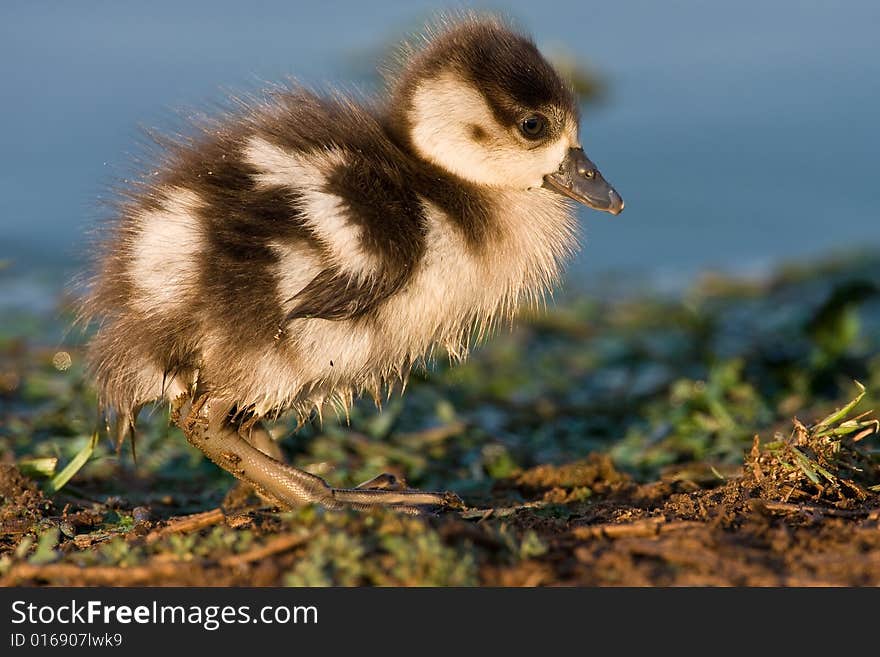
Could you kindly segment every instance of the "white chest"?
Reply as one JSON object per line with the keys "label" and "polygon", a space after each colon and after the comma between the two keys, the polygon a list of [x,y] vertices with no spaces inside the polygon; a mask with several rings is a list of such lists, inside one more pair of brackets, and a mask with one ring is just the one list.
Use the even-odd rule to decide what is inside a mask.
{"label": "white chest", "polygon": [[410,365],[439,347],[446,349],[453,358],[464,358],[474,329],[480,334],[490,330],[497,321],[509,318],[523,301],[538,300],[556,282],[562,262],[575,247],[574,224],[570,209],[558,195],[542,190],[508,194],[499,200],[497,230],[484,250],[477,252],[468,246],[458,228],[437,208],[429,205],[425,255],[405,288],[388,299],[380,308],[377,316],[369,322],[314,319],[297,320],[291,327],[291,339],[295,341],[297,356],[295,362],[279,361],[276,357],[256,358],[255,379],[275,381],[277,388],[268,395],[268,405],[295,398],[318,407],[329,396],[348,403],[353,393],[365,388],[374,390],[406,371]]}
{"label": "white chest", "polygon": [[437,207],[427,204],[428,228],[426,254],[409,285],[385,305],[382,322],[389,335],[400,335],[399,346],[392,347],[384,356],[394,359],[403,356],[401,349],[411,358],[420,356],[437,345],[445,347],[453,357],[465,355],[471,331],[476,328],[479,334],[491,328],[497,320],[509,318],[521,303],[538,300],[556,282],[562,262],[575,246],[573,222],[569,208],[557,195],[542,189],[524,192],[506,193],[497,200],[496,219],[498,227],[486,248],[478,253],[468,247],[460,233]]}

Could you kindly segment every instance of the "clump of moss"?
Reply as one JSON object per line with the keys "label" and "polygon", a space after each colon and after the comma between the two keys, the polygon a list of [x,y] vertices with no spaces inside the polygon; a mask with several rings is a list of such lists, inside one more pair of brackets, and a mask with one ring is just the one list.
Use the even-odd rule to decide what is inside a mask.
{"label": "clump of moss", "polygon": [[283,577],[284,584],[290,586],[344,586],[373,585],[424,586],[473,585],[477,583],[477,564],[471,544],[457,545],[447,544],[440,532],[424,518],[402,517],[392,511],[377,510],[366,514],[348,513],[321,513],[319,521],[315,524],[316,532],[292,567]]}
{"label": "clump of moss", "polygon": [[310,541],[305,554],[284,577],[284,584],[288,586],[356,586],[364,583],[364,546],[359,538],[336,530],[317,536]]}
{"label": "clump of moss", "polygon": [[477,584],[477,567],[473,554],[464,549],[445,545],[437,531],[424,531],[424,527],[420,524],[411,526],[417,531],[411,531],[404,535],[390,535],[381,537],[381,544],[386,553],[381,560],[384,569],[392,579],[384,583],[411,586],[471,586]]}

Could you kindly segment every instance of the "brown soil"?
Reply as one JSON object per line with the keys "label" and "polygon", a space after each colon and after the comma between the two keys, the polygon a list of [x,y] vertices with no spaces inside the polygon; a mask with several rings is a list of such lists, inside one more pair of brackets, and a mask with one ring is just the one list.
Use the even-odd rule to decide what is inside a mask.
{"label": "brown soil", "polygon": [[27,531],[32,525],[42,517],[43,513],[51,508],[51,504],[38,489],[34,482],[21,475],[17,468],[13,465],[0,463],[0,527],[6,532]]}
{"label": "brown soil", "polygon": [[[539,525],[541,536],[552,537],[551,550],[538,562],[528,562],[515,569],[492,569],[485,574],[486,583],[506,585],[529,585],[553,583],[587,585],[673,586],[712,585],[757,586],[880,585],[880,496],[872,494],[854,508],[807,502],[800,504],[778,501],[747,475],[707,490],[688,482],[658,482],[646,485],[622,484],[608,498],[590,506],[587,512],[567,520],[565,526]],[[537,526],[525,513],[518,515],[516,522]]]}
{"label": "brown soil", "polygon": [[[467,545],[478,554],[480,584],[510,586],[559,585],[626,585],[643,586],[740,585],[751,586],[880,585],[880,495],[869,491],[854,504],[849,497],[831,501],[821,494],[793,503],[793,476],[782,478],[774,485],[755,475],[755,454],[769,467],[765,455],[758,449],[739,475],[709,488],[689,480],[663,481],[640,485],[615,470],[608,459],[597,455],[583,462],[559,467],[541,466],[525,472],[496,490],[497,507],[466,519],[451,514],[404,520],[387,513],[379,516],[381,531],[394,531],[395,522],[417,522],[437,531],[447,545]],[[252,512],[229,513],[213,510],[173,520],[140,523],[124,537],[131,545],[148,545],[169,535],[202,532],[215,525],[250,528],[260,539],[258,545],[240,554],[179,559],[169,554],[157,554],[136,565],[82,567],[72,563],[14,563],[1,582],[5,585],[278,585],[301,556],[311,536],[306,532],[292,532],[276,513]],[[0,469],[0,494],[4,495],[3,528],[8,538],[18,523],[47,508],[41,494],[11,467]],[[502,526],[521,535],[533,530],[544,545],[541,555],[511,560],[499,535]],[[350,532],[366,531],[368,514],[351,514]],[[60,546],[64,553],[92,547],[78,538]],[[509,508],[501,505],[514,494],[531,500]],[[593,495],[577,502],[586,489]],[[88,518],[68,517],[86,525]]]}

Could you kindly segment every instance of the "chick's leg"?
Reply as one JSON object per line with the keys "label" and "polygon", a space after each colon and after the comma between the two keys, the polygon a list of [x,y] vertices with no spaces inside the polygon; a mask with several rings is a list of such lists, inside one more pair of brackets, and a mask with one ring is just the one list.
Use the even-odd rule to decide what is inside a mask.
{"label": "chick's leg", "polygon": [[461,507],[461,502],[454,494],[425,492],[409,489],[397,490],[393,488],[362,488],[348,489],[332,488],[321,478],[283,463],[264,453],[246,441],[229,421],[227,408],[213,408],[207,394],[200,394],[194,398],[181,398],[172,405],[172,419],[183,431],[188,441],[208,456],[214,463],[253,487],[262,495],[285,507],[295,507],[310,503],[317,503],[332,509],[348,507],[365,510],[376,506],[389,507],[414,513],[428,507]]}
{"label": "chick's leg", "polygon": [[[252,418],[241,424],[237,424],[235,419],[231,417],[231,423],[236,426],[240,436],[252,446],[276,460],[286,464],[286,460],[279,444],[271,435],[263,423],[257,418]],[[233,511],[247,506],[254,495],[270,505],[276,501],[263,495],[251,485],[241,480],[237,480],[234,486],[227,492],[221,505],[224,510]]]}
{"label": "chick's leg", "polygon": [[247,427],[240,427],[239,432],[251,445],[260,451],[276,460],[283,462],[285,461],[281,448],[277,441],[273,438],[262,421],[250,422]]}

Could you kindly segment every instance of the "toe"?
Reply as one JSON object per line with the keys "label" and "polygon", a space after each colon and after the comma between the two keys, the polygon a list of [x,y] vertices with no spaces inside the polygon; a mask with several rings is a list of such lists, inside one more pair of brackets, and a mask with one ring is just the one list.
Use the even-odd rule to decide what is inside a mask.
{"label": "toe", "polygon": [[383,473],[373,478],[358,485],[356,488],[363,490],[390,490],[399,491],[408,489],[406,481],[402,478],[389,473]]}

